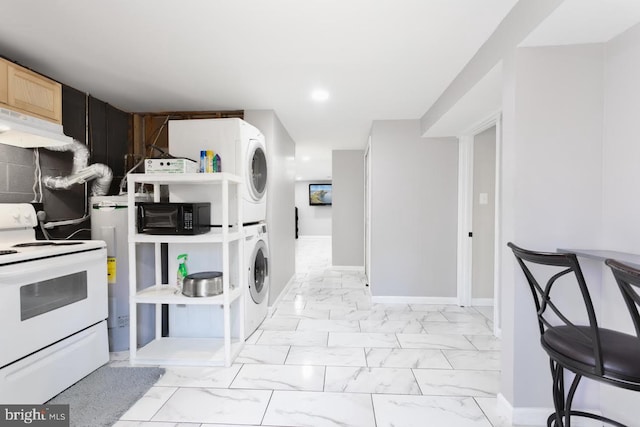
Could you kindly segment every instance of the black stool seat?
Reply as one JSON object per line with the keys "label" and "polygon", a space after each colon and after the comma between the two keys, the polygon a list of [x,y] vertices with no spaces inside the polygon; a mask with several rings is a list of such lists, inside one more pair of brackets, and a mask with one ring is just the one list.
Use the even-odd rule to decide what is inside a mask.
{"label": "black stool seat", "polygon": [[[640,340],[635,336],[604,328],[599,328],[603,373],[600,377],[608,378],[636,383],[640,383]],[[594,356],[594,349],[592,344],[585,341],[585,337],[570,326],[557,326],[547,329],[541,338],[541,342],[546,351],[553,353],[557,358],[564,358],[565,367],[569,367],[573,370],[579,370],[587,376],[592,375],[597,375],[597,362]],[[586,335],[591,334],[591,328],[586,326],[576,326],[576,328]]]}

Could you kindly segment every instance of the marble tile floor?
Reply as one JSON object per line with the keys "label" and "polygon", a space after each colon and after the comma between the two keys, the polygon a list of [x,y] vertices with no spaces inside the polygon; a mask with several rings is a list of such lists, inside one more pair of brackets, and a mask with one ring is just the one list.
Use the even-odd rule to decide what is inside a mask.
{"label": "marble tile floor", "polygon": [[[296,278],[270,316],[248,340],[243,350],[232,366],[227,368],[168,367],[164,376],[116,423],[115,427],[244,427],[251,426],[302,427],[329,426],[352,427],[430,426],[443,427],[512,427],[496,414],[495,406],[500,377],[500,342],[492,334],[491,310],[441,305],[373,304],[363,273],[331,269],[331,240],[326,238],[302,238],[297,241]],[[123,365],[127,360],[113,360]]]}

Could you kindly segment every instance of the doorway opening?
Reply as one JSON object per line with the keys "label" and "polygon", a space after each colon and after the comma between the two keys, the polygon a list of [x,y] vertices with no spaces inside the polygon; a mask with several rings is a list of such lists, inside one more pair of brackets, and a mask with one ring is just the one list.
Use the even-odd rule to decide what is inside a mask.
{"label": "doorway opening", "polygon": [[499,174],[501,139],[501,114],[495,114],[472,129],[459,139],[459,170],[458,247],[458,301],[460,306],[472,306],[493,320],[495,336],[500,336],[500,300],[499,271],[500,267],[499,244],[500,221],[499,214],[500,193]]}

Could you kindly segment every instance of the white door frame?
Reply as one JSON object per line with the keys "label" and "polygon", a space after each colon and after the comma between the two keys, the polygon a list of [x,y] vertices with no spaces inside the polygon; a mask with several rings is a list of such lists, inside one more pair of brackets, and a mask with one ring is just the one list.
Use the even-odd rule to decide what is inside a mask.
{"label": "white door frame", "polygon": [[365,222],[364,220],[365,228],[364,232],[365,238],[364,246],[365,248],[365,275],[370,288],[371,288],[371,269],[370,271],[371,263],[371,166],[371,137],[369,137],[364,156],[365,186]]}
{"label": "white door frame", "polygon": [[475,136],[487,129],[496,126],[496,152],[495,199],[494,272],[494,335],[500,336],[501,325],[500,310],[500,268],[501,264],[500,229],[500,207],[501,200],[500,175],[502,136],[502,113],[498,111],[474,125],[459,136],[458,187],[458,240],[457,263],[457,286],[458,304],[462,306],[472,306],[472,239],[468,237],[472,229],[473,207],[473,145]]}

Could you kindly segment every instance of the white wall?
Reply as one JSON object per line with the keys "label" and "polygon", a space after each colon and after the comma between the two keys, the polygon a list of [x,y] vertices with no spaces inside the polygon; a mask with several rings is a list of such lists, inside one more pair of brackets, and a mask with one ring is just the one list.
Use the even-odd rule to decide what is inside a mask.
{"label": "white wall", "polygon": [[416,120],[399,120],[395,121],[374,121],[371,133],[371,272],[370,283],[372,295],[376,297],[390,296],[456,298],[457,189],[458,159],[458,145],[456,139],[432,138],[421,138],[420,122]]}
{"label": "white wall", "polygon": [[[637,214],[640,210],[640,169],[638,165],[640,157],[640,145],[637,141],[638,125],[638,113],[640,109],[640,78],[640,24],[610,42],[605,47],[604,79],[603,186],[603,247],[633,253],[640,253],[640,222]],[[600,312],[600,320],[606,326],[634,333],[631,321],[609,269],[603,267],[603,278],[601,299],[603,307],[611,307]],[[601,395],[602,407],[604,413],[627,425],[637,425],[638,417],[630,408],[640,407],[640,393],[606,387],[602,387]]]}
{"label": "white wall", "polygon": [[[640,224],[636,218],[640,207],[640,171],[637,164],[640,157],[640,145],[636,143],[637,113],[640,109],[640,99],[635,95],[640,92],[640,24],[607,43],[596,45],[521,49],[505,62],[503,121],[502,185],[503,245],[510,240],[527,247],[542,250],[553,250],[557,248],[603,248],[634,253],[640,253]],[[502,339],[502,376],[501,393],[515,407],[514,415],[528,408],[552,407],[548,360],[540,348],[530,293],[508,250],[504,249],[501,279],[504,301]],[[601,262],[580,259],[601,325],[632,333],[632,324],[611,273]],[[635,425],[637,418],[629,409],[640,405],[640,394],[586,381],[581,384],[574,406],[598,409],[605,415],[629,425]]]}
{"label": "white wall", "polygon": [[332,183],[329,181],[316,180],[318,181],[297,181],[295,184],[295,204],[298,208],[298,229],[299,236],[331,236],[332,232],[332,206],[309,206],[309,183]]}
{"label": "white wall", "polygon": [[[529,249],[553,251],[557,248],[601,247],[602,187],[603,47],[599,45],[582,46],[518,49],[514,56],[505,60],[505,101],[503,107],[503,143],[501,185],[503,190],[501,207],[503,262],[501,281],[503,307],[502,336],[502,368],[501,393],[516,410],[524,408],[552,408],[550,377],[548,359],[541,349],[532,297],[522,274],[515,264],[513,254],[505,246],[508,240]],[[582,402],[583,386],[575,405],[591,406],[594,402]]]}
{"label": "white wall", "polygon": [[364,150],[333,150],[332,155],[333,202],[332,211],[332,265],[337,266],[364,267]]}
{"label": "white wall", "polygon": [[269,305],[273,304],[295,272],[295,167],[293,159],[295,158],[295,143],[289,135],[277,116],[272,110],[245,110],[244,119],[261,130],[264,135],[267,153],[268,180],[267,189],[267,222],[269,237],[270,263],[270,284]]}

